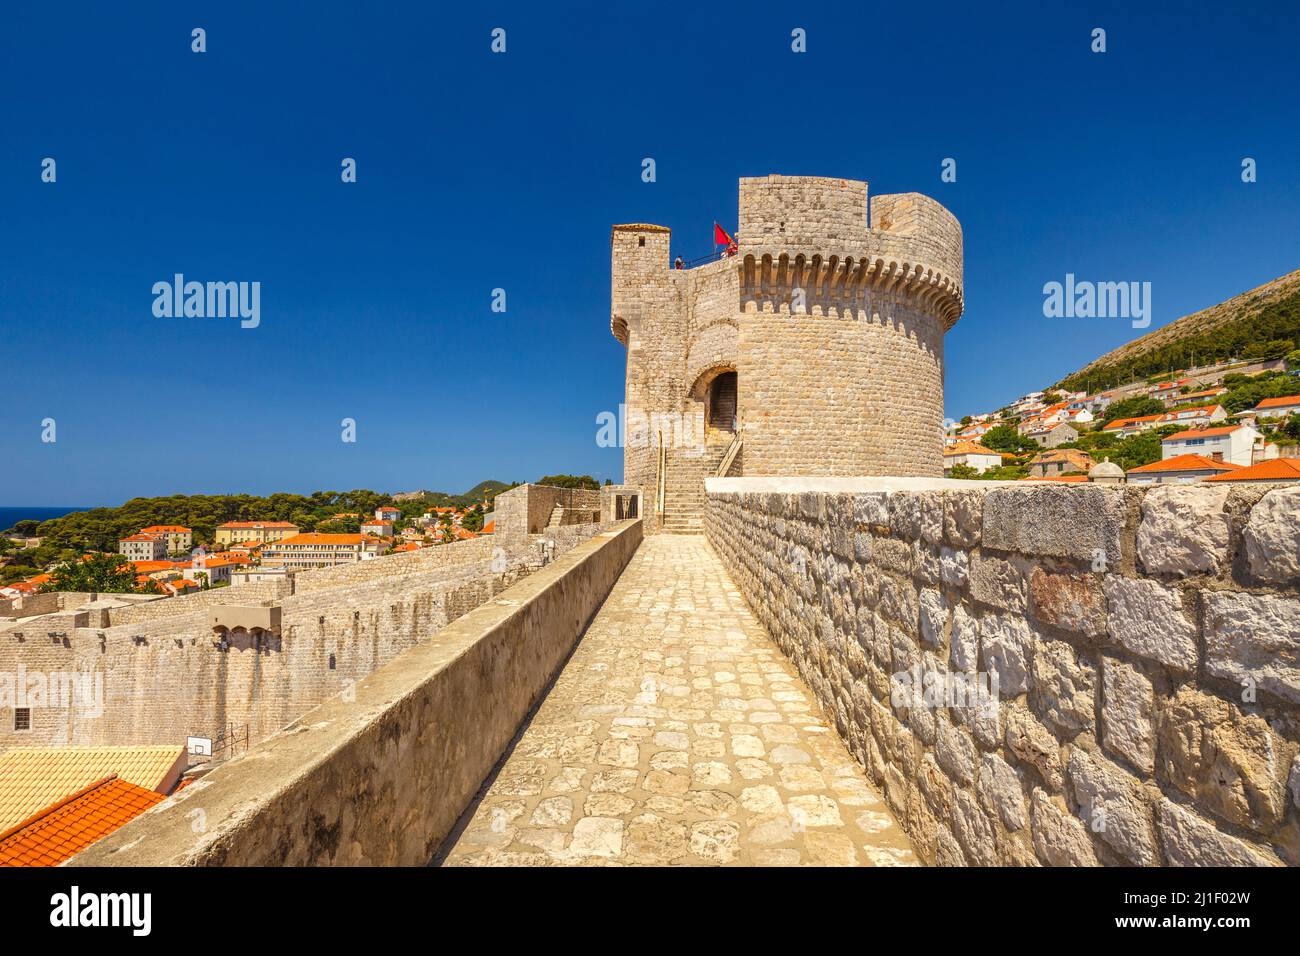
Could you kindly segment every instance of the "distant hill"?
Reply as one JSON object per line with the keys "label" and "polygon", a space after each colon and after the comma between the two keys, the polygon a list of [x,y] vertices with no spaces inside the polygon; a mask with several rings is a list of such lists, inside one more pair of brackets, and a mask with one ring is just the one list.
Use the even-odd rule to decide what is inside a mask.
{"label": "distant hill", "polygon": [[1058,389],[1098,391],[1175,370],[1232,359],[1256,359],[1279,358],[1300,346],[1300,269],[1217,305],[1180,318],[1106,354],[1059,382]]}

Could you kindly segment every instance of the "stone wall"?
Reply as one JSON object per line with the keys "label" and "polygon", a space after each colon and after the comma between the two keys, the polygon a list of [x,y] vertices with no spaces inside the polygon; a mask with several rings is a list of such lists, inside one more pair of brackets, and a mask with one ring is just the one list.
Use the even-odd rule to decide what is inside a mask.
{"label": "stone wall", "polygon": [[272,586],[295,591],[273,601],[281,610],[281,630],[265,648],[241,643],[222,648],[211,627],[210,609],[222,605],[257,605],[252,595],[267,598],[256,585],[224,588],[107,611],[112,621],[90,620],[91,612],[72,610],[0,624],[0,682],[23,670],[30,675],[82,675],[98,684],[100,698],[96,707],[33,703],[30,730],[16,730],[11,700],[0,701],[0,751],[14,746],[184,743],[188,735],[213,738],[230,729],[256,743],[323,699],[348,690],[355,682],[609,525],[591,524],[561,527],[545,534],[498,542],[489,536],[334,568],[302,572]]}
{"label": "stone wall", "polygon": [[[1298,865],[1300,857],[1300,487],[1115,486],[874,479],[741,479],[710,479],[707,534],[759,618],[794,662],[927,861],[947,865]],[[942,695],[997,679],[995,704]]]}
{"label": "stone wall", "polygon": [[641,522],[632,520],[591,539],[359,681],[353,695],[331,697],[274,736],[217,769],[74,858],[71,866],[140,865],[423,865],[429,863],[540,698],[641,541]]}

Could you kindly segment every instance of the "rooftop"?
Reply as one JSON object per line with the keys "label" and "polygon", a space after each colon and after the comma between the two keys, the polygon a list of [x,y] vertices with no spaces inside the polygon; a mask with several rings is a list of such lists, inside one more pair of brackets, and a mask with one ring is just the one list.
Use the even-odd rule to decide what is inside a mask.
{"label": "rooftop", "polygon": [[55,866],[69,859],[90,844],[114,831],[164,799],[164,795],[110,775],[56,801],[0,834],[0,866]]}
{"label": "rooftop", "polygon": [[1220,461],[1198,454],[1184,454],[1130,469],[1128,474],[1185,471],[1215,471],[1224,472],[1233,471],[1245,467],[1228,462]]}

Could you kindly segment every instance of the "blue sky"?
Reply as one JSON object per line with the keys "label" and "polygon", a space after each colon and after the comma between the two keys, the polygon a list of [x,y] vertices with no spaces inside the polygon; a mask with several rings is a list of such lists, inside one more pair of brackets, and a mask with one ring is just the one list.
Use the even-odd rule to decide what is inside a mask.
{"label": "blue sky", "polygon": [[[622,452],[595,446],[596,413],[619,405],[624,352],[609,333],[609,225],[643,220],[673,227],[675,250],[689,258],[710,251],[712,220],[735,226],[738,177],[774,172],[868,179],[872,192],[924,191],[949,207],[964,225],[966,313],[947,339],[947,414],[986,410],[1055,379],[1138,334],[1124,319],[1044,319],[1042,285],[1072,272],[1083,279],[1151,281],[1155,327],[1300,267],[1296,4],[1149,4],[926,4],[913,10],[865,5],[648,5],[574,4],[518,5],[164,3],[8,5],[0,15],[4,142],[0,150],[0,353],[9,386],[0,425],[0,504],[115,504],[136,495],[368,488],[462,490],[480,479],[527,480],[558,471],[619,478]],[[262,325],[246,331],[231,319],[154,318],[151,286],[179,271],[191,279],[260,281]],[[357,158],[358,183],[340,183],[341,158]],[[1257,159],[1258,183],[1241,183],[1241,158]],[[490,53],[490,30],[507,29],[507,53]],[[1107,29],[1107,53],[1090,53],[1090,30]],[[208,52],[191,53],[190,30],[206,28]],[[792,28],[807,30],[807,54],[790,52]],[[40,182],[42,158],[57,159],[57,183]],[[342,418],[357,420],[357,443],[339,441]],[[957,159],[957,183],[939,181],[944,157]],[[57,443],[40,442],[42,419],[56,419]],[[641,159],[656,159],[657,183],[641,182]],[[495,287],[507,290],[507,313],[489,310]]]}

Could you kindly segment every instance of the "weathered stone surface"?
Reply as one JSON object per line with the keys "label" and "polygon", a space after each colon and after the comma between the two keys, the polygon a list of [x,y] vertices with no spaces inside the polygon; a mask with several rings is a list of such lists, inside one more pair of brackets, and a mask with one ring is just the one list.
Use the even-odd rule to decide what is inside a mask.
{"label": "weathered stone surface", "polygon": [[1300,809],[1300,754],[1292,760],[1290,773],[1288,779],[1288,788],[1291,794],[1293,804]]}
{"label": "weathered stone surface", "polygon": [[1015,769],[998,755],[989,753],[982,756],[979,772],[978,794],[987,810],[998,815],[1007,829],[1013,831],[1023,828],[1026,824],[1024,797],[1020,779]]}
{"label": "weathered stone surface", "polygon": [[1103,699],[1102,713],[1103,729],[1102,742],[1105,747],[1126,760],[1137,769],[1148,775],[1154,771],[1155,753],[1154,713],[1155,695],[1152,683],[1131,664],[1108,657],[1103,664]]}
{"label": "weathered stone surface", "polygon": [[974,672],[978,669],[979,627],[977,619],[970,614],[963,605],[957,605],[953,610],[951,637],[952,646],[950,658],[955,670],[963,672]]}
{"label": "weathered stone surface", "polygon": [[1285,770],[1275,737],[1264,719],[1242,713],[1233,704],[1190,687],[1183,687],[1159,712],[1157,734],[1157,758],[1163,777],[1199,805],[1242,827],[1264,831],[1281,821],[1286,802],[1282,780]]}
{"label": "weathered stone surface", "polygon": [[1049,787],[1056,793],[1062,790],[1064,781],[1059,742],[1027,709],[1015,704],[1005,704],[1000,708],[1006,719],[1005,739],[1008,750],[1020,760],[1036,768]]}
{"label": "weathered stone surface", "polygon": [[1132,863],[1145,866],[1154,865],[1159,861],[1150,808],[1144,800],[1138,781],[1110,762],[1076,747],[1071,752],[1068,771],[1079,809],[1079,815],[1094,833]]}
{"label": "weathered stone surface", "polygon": [[1033,644],[1033,636],[1024,618],[1018,615],[990,613],[984,616],[980,624],[981,643],[985,669],[997,677],[999,695],[1004,696],[1014,696],[1027,691],[1029,670]]}
{"label": "weathered stone surface", "polygon": [[858,526],[870,528],[874,527],[885,528],[889,526],[888,496],[886,492],[860,493],[854,496],[854,521]]}
{"label": "weathered stone surface", "polygon": [[969,548],[979,544],[982,520],[983,493],[975,490],[949,493],[944,496],[944,522],[945,536],[949,544],[957,548]]}
{"label": "weathered stone surface", "polygon": [[1056,556],[1104,564],[1109,568],[1119,564],[1126,508],[1123,490],[1098,485],[1082,486],[1038,484],[1023,488],[998,488],[988,493],[983,504],[982,543],[985,547],[1031,555]]}
{"label": "weathered stone surface", "polygon": [[1033,654],[1033,678],[1030,695],[1041,713],[1059,730],[1068,735],[1091,730],[1094,725],[1096,674],[1094,667],[1080,658],[1074,648],[1065,641],[1038,641]]}
{"label": "weathered stone surface", "polygon": [[922,642],[931,647],[942,648],[946,646],[948,626],[948,604],[940,591],[927,588],[920,591],[920,626]]}
{"label": "weathered stone surface", "polygon": [[990,821],[980,808],[974,796],[967,791],[959,790],[954,794],[954,831],[958,841],[967,855],[977,866],[997,866],[997,861],[995,831]]}
{"label": "weathered stone surface", "polygon": [[1280,866],[1280,862],[1270,851],[1255,847],[1220,831],[1211,824],[1166,798],[1162,798],[1158,808],[1158,819],[1162,846],[1169,866],[1230,866]]}
{"label": "weathered stone surface", "polygon": [[1293,582],[1300,578],[1300,493],[1300,486],[1291,485],[1270,490],[1252,509],[1243,534],[1246,554],[1252,573],[1263,580],[1279,583]]}
{"label": "weathered stone surface", "polygon": [[1197,662],[1196,627],[1184,614],[1179,592],[1158,582],[1108,575],[1104,584],[1108,605],[1108,630],[1112,638],[1137,655],[1152,659],[1181,671],[1190,672],[1195,670]]}
{"label": "weathered stone surface", "polygon": [[1031,573],[1029,580],[1030,605],[1035,619],[1043,624],[1090,636],[1096,636],[1106,633],[1106,611],[1100,580],[1097,576],[1052,573],[1036,567]]}
{"label": "weathered stone surface", "polygon": [[1142,507],[1142,517],[1137,536],[1138,557],[1147,573],[1185,574],[1215,571],[1227,561],[1229,540],[1229,520],[1224,508],[1230,488],[1210,484],[1193,486],[1159,485],[1147,491]]}
{"label": "weathered stone surface", "polygon": [[1238,682],[1253,681],[1257,689],[1300,704],[1300,600],[1288,597],[1231,592],[1214,592],[1205,594],[1206,648],[1206,669],[1210,674]]}
{"label": "weathered stone surface", "polygon": [[935,754],[938,764],[951,777],[964,787],[973,784],[977,751],[967,731],[941,718],[937,723],[935,749]]}
{"label": "weathered stone surface", "polygon": [[940,580],[945,586],[956,589],[964,588],[967,584],[969,569],[969,554],[965,550],[955,549],[945,546],[940,548]]}
{"label": "weathered stone surface", "polygon": [[1095,866],[1099,864],[1087,830],[1080,821],[1059,807],[1045,791],[1036,787],[1032,793],[1030,814],[1034,848],[1038,859],[1046,865],[1068,867]]}
{"label": "weathered stone surface", "polygon": [[1009,561],[990,555],[977,554],[971,561],[969,573],[969,588],[971,596],[977,600],[999,609],[1023,613],[1027,606],[1027,596],[1025,578],[1022,572]]}

